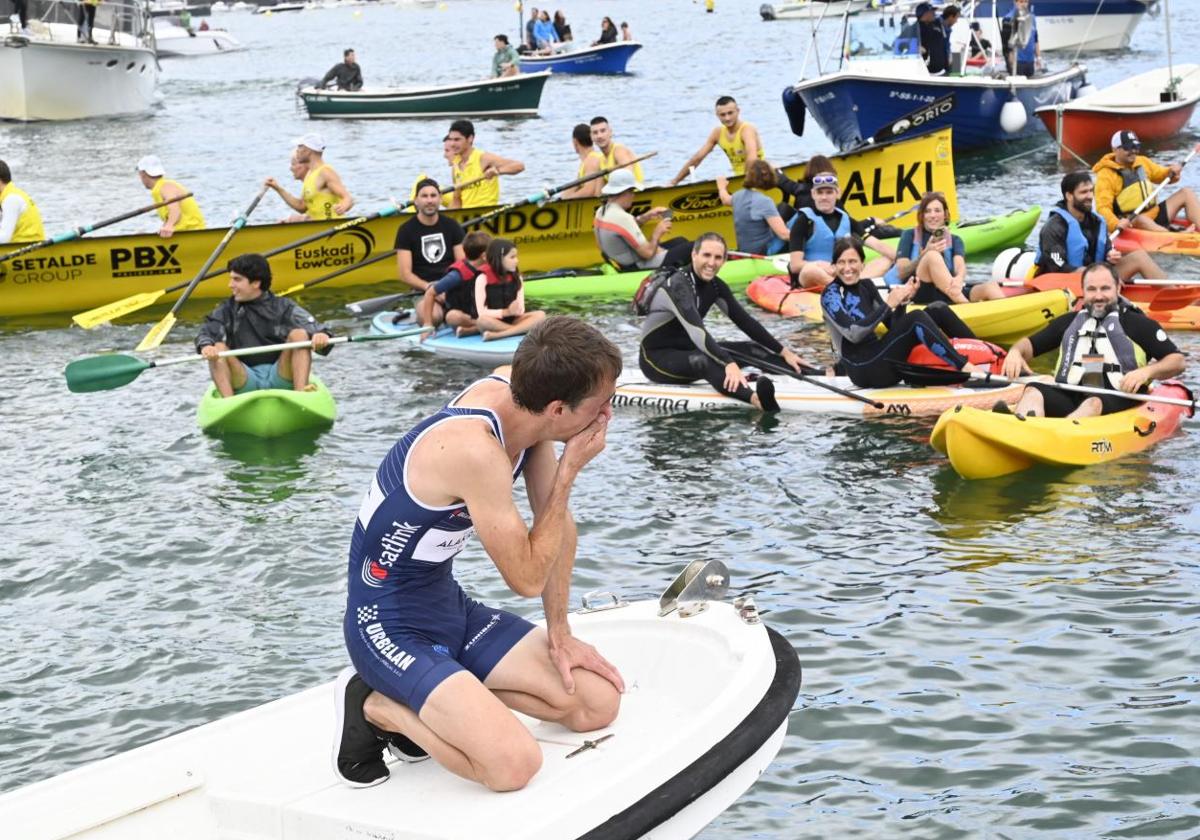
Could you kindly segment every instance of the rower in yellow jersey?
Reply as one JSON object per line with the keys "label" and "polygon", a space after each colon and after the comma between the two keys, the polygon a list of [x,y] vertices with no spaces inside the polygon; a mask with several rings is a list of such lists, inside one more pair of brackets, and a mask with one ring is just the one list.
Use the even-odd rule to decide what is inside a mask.
{"label": "rower in yellow jersey", "polygon": [[301,196],[305,206],[305,213],[310,220],[327,220],[340,218],[346,215],[354,204],[353,198],[332,166],[324,162],[323,155],[326,145],[322,135],[310,133],[297,140],[296,155],[298,162],[308,167],[304,177]]}
{"label": "rower in yellow jersey", "polygon": [[[205,228],[205,220],[194,197],[189,197],[157,209],[158,214],[163,223],[158,232],[161,237],[170,238],[176,231],[201,230]],[[154,202],[158,203],[184,195],[189,191],[179,182],[165,178],[165,169],[160,159],[154,155],[147,155],[140,159],[137,165],[138,174],[143,185],[151,191]]]}
{"label": "rower in yellow jersey", "polygon": [[21,242],[42,241],[46,238],[40,212],[30,196],[23,190],[13,184],[10,167],[0,159],[0,244]]}
{"label": "rower in yellow jersey", "polygon": [[747,163],[757,159],[766,159],[757,129],[754,125],[740,119],[740,109],[732,96],[722,96],[717,100],[715,109],[720,125],[711,131],[704,144],[684,165],[676,176],[670,181],[670,185],[678,184],[718,146],[724,151],[729,160],[735,175],[744,175]]}
{"label": "rower in yellow jersey", "polygon": [[[600,172],[604,165],[604,154],[594,148],[589,124],[580,123],[575,126],[572,133],[572,146],[580,160],[576,178],[581,178]],[[561,192],[559,197],[570,198],[598,197],[605,181],[599,177],[593,179],[577,186]]]}
{"label": "rower in yellow jersey", "polygon": [[[626,146],[613,140],[611,127],[607,119],[602,116],[597,116],[590,121],[591,136],[594,144],[604,156],[604,168],[612,170],[638,157]],[[636,183],[639,187],[645,182],[640,162],[631,167]],[[603,179],[607,182],[608,178]]]}
{"label": "rower in yellow jersey", "polygon": [[[273,177],[268,177],[265,181],[265,186],[274,190],[279,196],[295,213],[280,220],[281,223],[291,223],[308,221],[307,206],[302,198],[291,193]],[[293,151],[290,160],[290,172],[295,180],[303,182],[308,172],[308,166],[300,162],[297,152]]]}
{"label": "rower in yellow jersey", "polygon": [[468,208],[500,205],[500,185],[497,176],[517,174],[525,170],[524,164],[517,160],[504,158],[493,153],[483,151],[474,147],[475,129],[471,120],[461,119],[452,123],[445,139],[451,146],[454,156],[450,162],[452,179],[455,186],[481,178],[487,179],[461,190],[455,188],[448,206],[452,208]]}

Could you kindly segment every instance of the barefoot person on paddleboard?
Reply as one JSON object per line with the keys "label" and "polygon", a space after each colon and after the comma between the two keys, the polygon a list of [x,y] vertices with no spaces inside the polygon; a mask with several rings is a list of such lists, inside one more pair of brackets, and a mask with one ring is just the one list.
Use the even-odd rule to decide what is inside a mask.
{"label": "barefoot person on paddleboard", "polygon": [[[566,615],[576,550],[576,529],[567,501],[580,470],[604,449],[611,400],[622,365],[619,350],[596,330],[576,319],[558,316],[539,323],[515,352],[510,380],[494,375],[476,382],[401,438],[384,458],[360,507],[351,538],[348,597],[343,629],[352,664],[337,680],[334,766],[345,784],[365,788],[389,777],[382,750],[390,745],[409,761],[432,757],[453,773],[499,792],[523,788],[542,766],[542,751],[529,729],[514,716],[513,710],[583,732],[607,726],[617,715],[624,684],[620,674],[593,647],[573,637]],[[524,597],[541,596],[547,625],[544,630],[509,612],[480,604],[463,591],[453,574],[453,562],[475,533],[510,590]],[[513,500],[513,481],[523,474],[534,519],[530,529]],[[554,442],[566,443],[559,457]]]}

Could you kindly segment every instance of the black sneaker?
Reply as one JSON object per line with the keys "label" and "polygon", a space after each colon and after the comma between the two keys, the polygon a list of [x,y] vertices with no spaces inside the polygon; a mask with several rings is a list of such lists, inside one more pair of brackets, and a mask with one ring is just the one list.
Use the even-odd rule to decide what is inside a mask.
{"label": "black sneaker", "polygon": [[415,763],[423,761],[429,758],[429,754],[409,738],[399,733],[384,733],[388,742],[387,749],[396,759],[408,763]]}
{"label": "black sneaker", "polygon": [[775,413],[780,411],[780,406],[775,397],[775,388],[773,383],[767,376],[762,376],[757,380],[755,388],[762,410],[768,413]]}
{"label": "black sneaker", "polygon": [[1007,403],[1002,400],[997,400],[992,407],[991,411],[994,413],[1011,415],[1013,413]]}
{"label": "black sneaker", "polygon": [[335,684],[335,730],[333,744],[332,762],[336,774],[346,785],[357,788],[370,787],[386,781],[390,775],[383,759],[384,742],[365,718],[363,706],[371,690],[352,667],[346,667],[339,675]]}

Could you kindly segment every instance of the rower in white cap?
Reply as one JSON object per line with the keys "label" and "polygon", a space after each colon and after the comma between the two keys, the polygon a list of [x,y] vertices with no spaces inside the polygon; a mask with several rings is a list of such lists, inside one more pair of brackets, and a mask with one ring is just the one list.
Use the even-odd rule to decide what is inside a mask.
{"label": "rower in white cap", "polygon": [[[158,232],[161,237],[169,238],[177,231],[205,229],[205,220],[194,197],[189,197],[156,209],[158,214],[163,223]],[[165,169],[160,159],[154,155],[146,155],[137,162],[137,171],[140,179],[144,186],[151,191],[154,202],[159,203],[185,195],[190,192],[178,182],[165,177]]]}
{"label": "rower in white cap", "polygon": [[298,162],[307,166],[307,174],[303,177],[302,196],[308,218],[312,220],[325,220],[341,218],[347,214],[354,204],[353,199],[335,170],[322,159],[326,141],[320,134],[310,133],[298,139],[296,153]]}

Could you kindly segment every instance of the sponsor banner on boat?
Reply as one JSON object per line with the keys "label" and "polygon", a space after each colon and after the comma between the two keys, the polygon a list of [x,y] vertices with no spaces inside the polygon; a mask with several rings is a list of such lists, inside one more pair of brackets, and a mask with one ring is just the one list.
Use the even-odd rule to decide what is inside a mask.
{"label": "sponsor banner on boat", "polygon": [[[224,235],[225,228],[181,232],[164,241],[156,233],[80,239],[53,245],[0,265],[0,317],[57,312],[75,313],[139,293],[155,291],[190,280]],[[834,157],[847,210],[857,216],[888,216],[913,206],[925,191],[936,190],[946,193],[952,217],[958,217],[950,130],[944,130]],[[521,250],[522,270],[529,272],[599,265],[600,259],[592,230],[598,199],[573,199],[511,209],[480,226],[495,235],[513,239]],[[275,290],[312,281],[392,247],[398,227],[409,217],[403,215],[380,218],[342,230],[304,246],[285,250],[271,258]],[[636,194],[635,214],[660,205],[673,210],[672,235],[693,238],[713,230],[734,241],[731,210],[721,204],[713,180],[687,185],[647,189]],[[269,252],[331,226],[326,221],[292,224],[249,225],[238,232],[215,269],[223,269],[228,259],[240,254]],[[394,262],[385,260],[359,270],[349,271],[324,285],[342,287],[398,280]],[[194,292],[195,299],[220,298],[228,295],[228,277],[222,274],[202,282]],[[461,221],[485,214],[488,208],[446,211]],[[794,180],[803,176],[803,165],[784,166],[785,173]],[[740,178],[732,178],[729,191],[740,189]],[[377,208],[360,206],[356,210],[368,214]],[[170,304],[174,296],[166,295],[159,303]],[[897,224],[913,224],[911,214]]]}

